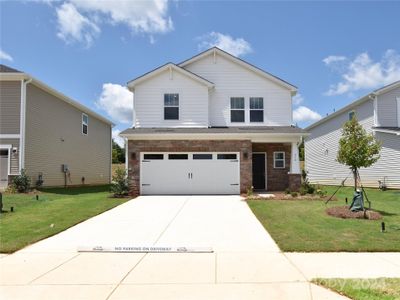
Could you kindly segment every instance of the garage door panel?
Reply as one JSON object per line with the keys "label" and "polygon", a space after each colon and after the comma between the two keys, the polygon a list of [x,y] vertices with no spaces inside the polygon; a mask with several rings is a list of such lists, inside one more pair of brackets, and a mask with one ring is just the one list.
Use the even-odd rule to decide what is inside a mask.
{"label": "garage door panel", "polygon": [[[146,160],[142,158],[141,167],[141,194],[237,194],[240,192],[239,171],[239,161],[236,159],[217,159],[217,153],[189,153],[186,159],[167,159],[170,157],[180,157],[175,153],[164,153],[164,160]],[[235,157],[239,157],[238,152]],[[212,159],[209,158],[212,154]]]}

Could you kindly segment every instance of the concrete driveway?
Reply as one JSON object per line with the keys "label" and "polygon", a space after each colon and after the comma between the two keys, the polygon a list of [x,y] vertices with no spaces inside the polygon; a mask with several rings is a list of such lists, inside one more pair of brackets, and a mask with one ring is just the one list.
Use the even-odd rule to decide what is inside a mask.
{"label": "concrete driveway", "polygon": [[[32,245],[14,254],[0,257],[0,299],[186,299],[299,299],[345,299],[338,295],[309,283],[306,277],[280,250],[252,213],[245,202],[238,196],[142,196],[69,229],[55,236]],[[214,253],[77,253],[77,246],[142,246],[213,247]]]}

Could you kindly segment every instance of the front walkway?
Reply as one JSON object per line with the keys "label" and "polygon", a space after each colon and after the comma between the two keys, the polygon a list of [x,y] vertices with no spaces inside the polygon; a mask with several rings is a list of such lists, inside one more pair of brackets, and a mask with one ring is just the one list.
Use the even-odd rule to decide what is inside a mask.
{"label": "front walkway", "polygon": [[[335,254],[282,254],[272,239],[252,213],[245,202],[237,196],[148,196],[137,198],[69,229],[55,236],[32,245],[14,254],[0,257],[0,296],[5,299],[193,299],[345,299],[339,295],[309,283],[309,279],[316,276],[327,277],[334,275],[350,277],[400,276],[400,265],[392,262],[400,262],[398,254],[364,254],[355,254],[351,259],[356,261],[356,267],[352,267],[349,263],[341,266],[335,263]],[[77,246],[160,246],[213,247],[214,253],[77,253]]]}

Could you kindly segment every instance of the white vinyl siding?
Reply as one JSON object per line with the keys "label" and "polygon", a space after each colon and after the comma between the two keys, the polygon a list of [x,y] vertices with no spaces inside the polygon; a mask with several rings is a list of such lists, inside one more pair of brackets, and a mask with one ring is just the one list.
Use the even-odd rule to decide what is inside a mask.
{"label": "white vinyl siding", "polygon": [[377,108],[378,112],[378,119],[380,126],[387,127],[394,127],[398,126],[397,115],[397,104],[396,97],[400,97],[400,87],[378,96]]}
{"label": "white vinyl siding", "polygon": [[[196,81],[176,71],[172,71],[172,78],[169,71],[165,71],[152,78],[137,85],[134,92],[134,106],[136,119],[135,122],[135,127],[208,127],[208,88]],[[164,94],[179,94],[179,120],[164,120]]]}
{"label": "white vinyl siding", "polygon": [[[209,111],[210,125],[213,126],[285,126],[291,125],[292,119],[291,95],[289,90],[269,80],[264,78],[250,70],[231,61],[217,54],[215,61],[211,54],[184,67],[186,69],[207,79],[215,84],[215,88],[210,90],[210,107]],[[245,97],[246,122],[238,124],[230,122],[230,98],[236,95]],[[264,98],[264,123],[254,123],[250,122],[249,113],[249,98],[255,96]]]}
{"label": "white vinyl siding", "polygon": [[[348,167],[338,163],[336,160],[338,149],[338,142],[341,136],[341,130],[342,126],[348,119],[349,110],[309,130],[311,135],[305,139],[305,168],[308,173],[308,178],[311,183],[338,185],[348,176],[349,176],[345,184],[350,186],[354,183]],[[382,142],[381,158],[375,164],[366,169],[364,168],[360,169],[360,174],[362,182],[365,186],[378,187],[378,180],[383,181],[385,177],[387,185],[392,188],[400,188],[400,136],[376,132],[376,138]],[[373,105],[373,100],[368,100],[353,109],[361,125],[366,129],[368,133],[373,133],[372,128],[374,124]]]}

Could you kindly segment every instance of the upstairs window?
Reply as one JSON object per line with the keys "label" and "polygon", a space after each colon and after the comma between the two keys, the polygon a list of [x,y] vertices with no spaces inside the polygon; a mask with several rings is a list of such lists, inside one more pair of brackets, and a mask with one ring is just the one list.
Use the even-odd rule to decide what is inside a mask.
{"label": "upstairs window", "polygon": [[351,111],[350,113],[349,111],[349,120],[352,120],[355,116],[355,111]]}
{"label": "upstairs window", "polygon": [[164,120],[179,120],[179,94],[164,94]]}
{"label": "upstairs window", "polygon": [[250,97],[250,122],[264,122],[264,117],[263,98],[261,97]]}
{"label": "upstairs window", "polygon": [[231,100],[231,122],[244,122],[245,120],[245,111],[244,98],[242,97],[233,97],[229,100]]}
{"label": "upstairs window", "polygon": [[82,116],[82,134],[87,135],[88,133],[88,115],[87,115],[83,113]]}

